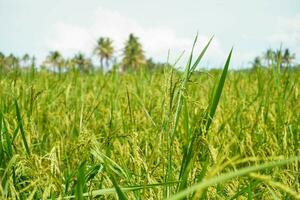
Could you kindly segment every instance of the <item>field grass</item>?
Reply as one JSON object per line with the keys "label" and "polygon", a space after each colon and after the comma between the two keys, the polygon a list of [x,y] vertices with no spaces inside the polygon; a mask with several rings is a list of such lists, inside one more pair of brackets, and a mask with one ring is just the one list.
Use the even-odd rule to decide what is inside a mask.
{"label": "field grass", "polygon": [[150,72],[143,70],[122,74],[113,72],[108,74],[96,73],[87,75],[74,72],[59,75],[46,72],[16,74],[16,71],[0,77],[0,199],[7,199],[96,199],[201,199],[300,199],[300,95],[299,70],[286,70],[261,69],[242,71],[226,71],[229,65],[230,55],[224,69],[193,73],[193,61],[188,62],[185,72],[179,72],[170,68]]}

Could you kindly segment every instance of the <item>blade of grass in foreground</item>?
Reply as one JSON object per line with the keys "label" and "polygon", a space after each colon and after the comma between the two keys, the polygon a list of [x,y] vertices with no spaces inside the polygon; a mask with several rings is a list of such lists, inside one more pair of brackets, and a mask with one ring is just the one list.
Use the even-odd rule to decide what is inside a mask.
{"label": "blade of grass in foreground", "polygon": [[15,106],[16,110],[16,112],[18,123],[20,130],[24,146],[25,146],[26,153],[30,156],[30,152],[28,144],[26,139],[25,132],[22,121],[22,119],[19,108],[18,103],[16,99],[14,99]]}
{"label": "blade of grass in foreground", "polygon": [[195,45],[197,41],[198,35],[197,35],[194,41],[191,53],[189,57],[188,63],[187,63],[184,75],[184,79],[181,85],[179,92],[178,102],[176,111],[173,124],[174,124],[173,127],[171,135],[171,143],[173,142],[177,126],[178,126],[179,117],[181,112],[182,104],[182,99],[187,86],[187,84],[192,74],[200,62],[205,53],[209,46],[213,38],[214,37],[212,37],[198,56],[196,60],[192,66],[192,59],[195,46]]}
{"label": "blade of grass in foreground", "polygon": [[[179,192],[180,191],[186,188],[188,180],[189,174],[193,164],[193,160],[195,153],[195,145],[200,145],[196,142],[198,137],[200,136],[195,134],[192,140],[188,140],[186,145],[187,147],[186,153],[184,155],[182,161],[180,173],[179,177],[180,183],[178,187]],[[207,132],[211,123],[219,102],[225,82],[226,78],[232,53],[232,49],[231,49],[226,62],[220,79],[218,84],[217,89],[214,94],[212,102],[209,106],[210,110],[208,115],[206,115],[205,123],[206,122],[207,122],[207,126],[206,127],[205,132]],[[210,40],[208,44],[212,41]],[[200,57],[202,54],[201,52]],[[208,47],[207,45],[206,48]]]}
{"label": "blade of grass in foreground", "polygon": [[[187,90],[188,82],[193,72],[194,71],[201,60],[206,51],[209,46],[211,41],[212,41],[212,37],[205,47],[197,57],[195,62],[192,65],[193,55],[194,50],[198,37],[198,33],[195,38],[189,58],[186,66],[185,71],[181,85],[179,86],[178,97],[176,112],[175,113],[173,122],[173,126],[170,133],[168,143],[168,162],[165,180],[166,180],[166,182],[170,181],[173,174],[172,167],[173,163],[172,162],[173,151],[172,146],[175,138],[177,127],[179,122],[179,118],[181,113],[183,102],[184,94],[185,94]],[[166,195],[169,196],[169,190]]]}
{"label": "blade of grass in foreground", "polygon": [[84,163],[83,161],[79,167],[77,177],[77,182],[75,192],[76,199],[81,200],[83,200],[84,199],[83,194],[85,183],[85,175],[86,161],[84,161]]}
{"label": "blade of grass in foreground", "polygon": [[209,113],[207,117],[207,122],[205,131],[209,131],[208,130],[212,122],[212,120],[214,116],[220,99],[225,82],[229,66],[232,53],[233,49],[231,49],[231,50],[226,61],[221,77],[219,81],[218,86],[214,94],[212,102],[210,106]]}
{"label": "blade of grass in foreground", "polygon": [[216,184],[225,182],[231,179],[249,174],[249,173],[265,169],[288,164],[295,161],[300,161],[300,157],[292,157],[292,158],[285,160],[274,161],[265,163],[260,165],[243,168],[233,172],[226,173],[210,179],[202,181],[202,182],[195,184],[192,186],[180,192],[169,198],[167,199],[170,200],[176,200],[181,199],[194,192],[205,188]]}
{"label": "blade of grass in foreground", "polygon": [[[3,160],[4,160],[4,152],[3,154],[4,150],[2,142],[2,114],[0,111],[0,159]],[[1,167],[1,163],[0,165]]]}
{"label": "blade of grass in foreground", "polygon": [[113,175],[111,175],[110,178],[116,190],[116,192],[118,196],[119,199],[121,200],[125,200],[129,199],[127,197],[122,190],[116,181]]}
{"label": "blade of grass in foreground", "polygon": [[[7,152],[10,158],[13,156],[13,147],[11,139],[8,133],[8,131],[6,123],[3,116],[2,117],[3,126],[2,129],[3,137],[5,137],[6,142]],[[0,131],[1,133],[1,129]]]}
{"label": "blade of grass in foreground", "polygon": [[202,58],[207,50],[214,37],[215,36],[212,36],[209,41],[201,52],[192,66],[190,71],[189,78],[190,78],[192,74],[202,59]]}

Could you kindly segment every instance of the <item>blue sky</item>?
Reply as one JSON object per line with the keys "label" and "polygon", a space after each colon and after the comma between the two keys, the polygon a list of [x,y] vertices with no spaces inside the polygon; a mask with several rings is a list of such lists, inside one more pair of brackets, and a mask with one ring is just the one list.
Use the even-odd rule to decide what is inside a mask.
{"label": "blue sky", "polygon": [[108,36],[112,38],[117,50],[116,56],[120,56],[123,45],[129,33],[134,32],[140,39],[148,56],[160,61],[166,61],[169,48],[171,53],[171,60],[175,59],[182,51],[188,52],[197,30],[199,34],[199,44],[197,49],[200,50],[213,34],[214,40],[202,64],[211,67],[221,67],[230,49],[234,45],[234,51],[232,68],[237,68],[247,66],[253,57],[261,54],[267,47],[277,48],[282,44],[284,48],[287,47],[297,54],[297,62],[300,62],[300,0],[251,0],[246,1],[240,0],[188,0],[184,1],[174,0],[154,0],[150,1],[140,0],[117,1],[91,0],[80,1],[72,0],[0,0],[0,51],[6,54],[12,53],[20,55],[27,53],[36,55],[40,61],[45,57],[50,50],[60,50],[65,57],[69,57],[81,50],[88,56],[92,56],[92,50],[98,37],[103,36]]}

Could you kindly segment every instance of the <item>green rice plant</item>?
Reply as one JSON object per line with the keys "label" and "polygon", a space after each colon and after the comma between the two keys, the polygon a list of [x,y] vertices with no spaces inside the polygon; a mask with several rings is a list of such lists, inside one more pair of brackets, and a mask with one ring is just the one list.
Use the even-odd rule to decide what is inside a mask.
{"label": "green rice plant", "polygon": [[84,163],[83,161],[79,167],[77,177],[76,189],[75,194],[75,198],[79,200],[83,200],[84,199],[83,195],[85,184],[86,184],[85,179],[85,168],[86,163],[84,160]]}
{"label": "green rice plant", "polygon": [[[182,159],[182,163],[179,177],[180,183],[178,187],[178,191],[182,190],[187,187],[188,179],[191,168],[193,168],[194,157],[197,152],[198,147],[195,145],[201,145],[201,135],[206,134],[211,124],[212,120],[214,116],[221,96],[225,81],[229,65],[232,52],[232,49],[228,57],[221,76],[216,90],[214,93],[213,98],[211,103],[208,107],[208,111],[206,113],[202,122],[204,124],[200,124],[200,127],[206,126],[204,130],[199,130],[203,133],[194,132],[192,137],[187,139],[186,150],[184,155]],[[188,117],[185,117],[185,122],[187,127],[188,125]],[[206,168],[203,168],[201,178],[205,173]],[[185,104],[185,108],[187,106],[186,102]]]}
{"label": "green rice plant", "polygon": [[0,78],[0,199],[107,199],[124,198],[131,199],[165,199],[169,198],[200,199],[297,199],[300,191],[299,171],[300,123],[300,103],[299,70],[278,70],[263,68],[252,70],[231,70],[229,66],[231,51],[228,56],[223,69],[197,71],[198,66],[211,41],[195,56],[196,52],[192,51],[184,72],[170,67],[160,70],[148,71],[144,69],[123,74],[113,73],[98,73],[84,74],[73,71],[60,76],[44,71],[36,71],[32,77],[28,73],[12,72]]}
{"label": "green rice plant", "polygon": [[[178,101],[174,117],[173,126],[169,137],[168,146],[169,158],[166,176],[166,181],[170,181],[168,177],[171,177],[173,173],[172,168],[172,158],[173,154],[172,145],[173,145],[180,116],[183,104],[184,101],[185,103],[184,105],[185,109],[187,105],[185,99],[184,95],[186,95],[187,91],[188,81],[189,81],[192,74],[201,60],[205,53],[212,40],[212,37],[205,47],[201,52],[194,63],[192,65],[192,61],[194,49],[198,38],[198,34],[194,41],[192,48],[192,50],[187,63],[183,77],[183,79],[181,85],[179,86],[179,90],[177,94]],[[187,110],[185,110],[185,116],[187,135],[189,135],[188,130],[188,124]],[[181,179],[181,175],[180,174],[179,180]]]}
{"label": "green rice plant", "polygon": [[122,200],[127,200],[128,198],[124,193],[116,181],[113,175],[112,174],[110,178],[113,184],[119,199]]}
{"label": "green rice plant", "polygon": [[211,179],[205,180],[186,189],[180,192],[169,198],[170,200],[174,200],[181,199],[189,194],[190,194],[196,191],[215,184],[226,181],[233,178],[245,175],[250,173],[268,168],[272,168],[274,167],[283,165],[288,164],[295,161],[299,161],[300,157],[295,157],[285,160],[275,161],[255,166],[251,166],[246,168],[240,169],[234,172],[230,172],[226,174],[221,175]]}
{"label": "green rice plant", "polygon": [[14,101],[16,112],[18,122],[18,126],[20,130],[22,138],[23,143],[27,154],[30,156],[30,151],[26,138],[25,131],[23,125],[22,119],[19,108],[18,103],[16,99],[14,99]]}

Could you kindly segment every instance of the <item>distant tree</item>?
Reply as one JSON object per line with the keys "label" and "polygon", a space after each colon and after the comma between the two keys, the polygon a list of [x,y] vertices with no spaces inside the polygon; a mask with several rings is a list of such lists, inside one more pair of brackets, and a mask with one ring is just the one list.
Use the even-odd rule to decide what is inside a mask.
{"label": "distant tree", "polygon": [[125,44],[125,47],[123,53],[123,57],[124,55],[122,62],[122,70],[125,71],[130,68],[135,69],[137,69],[143,65],[147,63],[146,62],[143,49],[142,50],[142,46],[139,41],[137,37],[130,33],[129,38]]}
{"label": "distant tree", "polygon": [[44,63],[49,64],[52,66],[53,72],[57,71],[56,70],[57,67],[60,74],[61,73],[62,67],[64,63],[64,60],[61,54],[59,53],[61,52],[55,51],[51,51],[47,57],[46,58],[46,62]]}
{"label": "distant tree", "polygon": [[26,55],[25,53],[21,59],[23,67],[28,67],[30,59],[30,57],[26,52]]}
{"label": "distant tree", "polygon": [[120,64],[118,62],[116,56],[114,59],[113,57],[112,64],[112,71],[117,72],[119,71]]}
{"label": "distant tree", "polygon": [[255,69],[256,69],[262,66],[261,58],[257,56],[258,57],[255,57],[253,62],[252,63],[252,68]]}
{"label": "distant tree", "polygon": [[83,54],[79,52],[80,53],[78,53],[73,57],[72,61],[74,65],[75,69],[81,69],[85,67],[83,67],[85,62],[85,58],[84,54]]}
{"label": "distant tree", "polygon": [[18,69],[19,67],[19,62],[20,62],[18,57],[17,57],[12,54],[10,54],[7,58],[6,56],[5,63],[10,69]]}
{"label": "distant tree", "polygon": [[76,54],[72,60],[74,64],[74,66],[77,70],[78,69],[83,72],[87,73],[91,71],[93,67],[92,65],[92,61],[88,58],[86,58],[84,54],[80,52],[77,54]]}
{"label": "distant tree", "polygon": [[285,50],[282,56],[282,61],[285,66],[286,67],[290,67],[292,63],[292,62],[295,58],[295,54],[291,54],[289,49],[288,48],[286,49]]}
{"label": "distant tree", "polygon": [[1,51],[0,53],[0,61],[4,61],[5,57],[5,56]]}
{"label": "distant tree", "polygon": [[275,52],[270,48],[265,52],[264,57],[265,61],[266,59],[267,66],[271,66],[273,64],[275,56]]}
{"label": "distant tree", "polygon": [[146,65],[147,69],[154,69],[158,66],[157,65],[153,60],[154,59],[150,58],[146,60]]}
{"label": "distant tree", "polygon": [[97,42],[97,45],[94,50],[94,54],[98,56],[100,58],[100,62],[101,70],[103,70],[104,64],[104,60],[106,64],[106,67],[108,67],[109,63],[113,56],[114,50],[112,43],[113,43],[111,39],[110,38],[100,37]]}
{"label": "distant tree", "polygon": [[29,63],[31,70],[32,76],[34,76],[36,71],[36,57],[34,56],[33,55],[30,59],[30,65]]}
{"label": "distant tree", "polygon": [[5,56],[1,51],[0,53],[0,74],[4,72],[5,64]]}
{"label": "distant tree", "polygon": [[33,56],[31,58],[31,67],[34,68],[35,68],[36,64],[36,58],[37,57]]}
{"label": "distant tree", "polygon": [[4,62],[5,58],[5,56],[1,51],[0,54],[0,61],[1,63]]}
{"label": "distant tree", "polygon": [[278,65],[281,69],[284,67],[283,55],[283,51],[282,53],[281,47],[280,49],[276,50],[274,55],[275,55],[274,61],[275,65],[276,69]]}
{"label": "distant tree", "polygon": [[167,63],[160,62],[156,62],[151,58],[150,58],[146,60],[146,68],[150,70],[162,70],[162,69],[170,67],[171,66]]}
{"label": "distant tree", "polygon": [[81,70],[86,73],[88,73],[92,71],[94,67],[93,64],[92,60],[90,58],[86,58],[83,66],[84,66]]}
{"label": "distant tree", "polygon": [[293,61],[295,58],[295,54],[290,53],[290,51],[287,47],[283,52],[281,49],[279,49],[275,51],[271,49],[268,49],[264,54],[264,58],[268,66],[274,65],[275,66],[279,65],[281,69],[282,68],[285,67],[289,67],[292,65]]}

